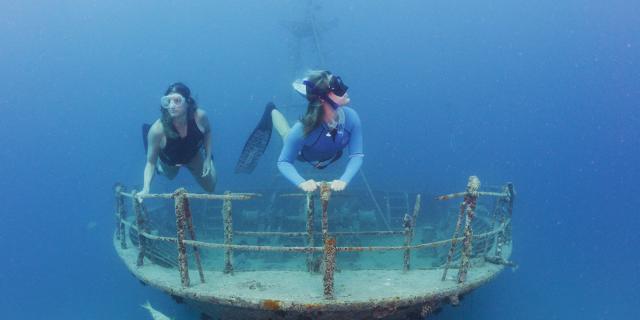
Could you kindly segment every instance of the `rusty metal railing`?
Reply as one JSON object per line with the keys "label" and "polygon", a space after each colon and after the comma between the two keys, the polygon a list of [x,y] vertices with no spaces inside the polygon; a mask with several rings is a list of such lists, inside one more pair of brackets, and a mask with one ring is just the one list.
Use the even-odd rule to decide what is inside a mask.
{"label": "rusty metal railing", "polygon": [[[450,244],[450,248],[442,278],[444,280],[452,262],[457,243],[462,240],[461,259],[457,281],[461,283],[465,282],[470,263],[473,239],[493,240],[496,244],[495,256],[488,257],[486,246],[484,254],[487,262],[507,264],[511,263],[501,258],[501,248],[507,237],[513,205],[514,193],[512,184],[508,184],[501,192],[479,192],[480,182],[477,177],[471,176],[466,191],[438,197],[438,201],[463,197],[454,233],[451,239],[436,241],[427,243],[413,244],[416,223],[421,207],[421,195],[416,196],[412,215],[406,214],[403,220],[403,230],[394,231],[329,232],[329,209],[331,190],[328,183],[324,182],[320,184],[321,217],[322,227],[320,232],[315,232],[313,226],[315,211],[315,193],[307,193],[305,209],[307,217],[306,232],[258,232],[233,230],[232,201],[244,201],[253,199],[260,194],[226,192],[222,195],[188,193],[183,187],[173,193],[137,195],[135,191],[127,193],[123,185],[115,184],[116,219],[116,236],[122,249],[127,249],[125,226],[134,229],[138,235],[138,252],[137,267],[143,267],[147,240],[172,242],[176,244],[178,253],[178,266],[182,287],[190,287],[190,280],[186,246],[192,246],[201,283],[205,283],[205,277],[200,256],[199,248],[224,249],[224,273],[230,274],[234,273],[233,251],[276,252],[289,252],[306,253],[307,271],[313,271],[314,254],[322,253],[325,266],[323,275],[324,295],[326,299],[333,299],[334,273],[336,266],[336,254],[341,252],[388,251],[403,251],[402,271],[406,272],[410,270],[411,250],[434,248]],[[224,231],[224,243],[201,242],[197,240],[192,218],[189,199],[199,199],[223,201],[222,212]],[[146,228],[147,213],[144,204],[141,200],[153,198],[173,199],[175,203],[176,229],[176,237],[167,237],[150,234]],[[494,209],[494,223],[488,232],[474,235],[471,225],[478,196],[489,196],[498,197],[497,204],[505,208],[499,212],[509,213],[507,218],[503,213],[499,218]],[[336,235],[366,235],[403,236],[402,246],[337,246]],[[273,246],[233,244],[233,235],[256,236],[275,236],[306,237],[306,246]],[[135,215],[135,223],[128,222],[124,202],[124,198],[131,198]],[[322,235],[322,246],[315,246],[314,235]],[[464,219],[463,236],[458,236]]]}

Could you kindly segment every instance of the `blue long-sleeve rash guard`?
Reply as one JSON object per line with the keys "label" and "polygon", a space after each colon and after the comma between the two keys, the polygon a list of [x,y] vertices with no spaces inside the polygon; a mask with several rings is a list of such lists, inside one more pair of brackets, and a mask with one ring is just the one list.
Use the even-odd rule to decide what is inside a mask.
{"label": "blue long-sleeve rash guard", "polygon": [[330,134],[330,129],[324,123],[316,128],[305,137],[302,123],[298,121],[291,129],[284,142],[284,145],[278,160],[278,168],[283,175],[296,186],[305,181],[293,165],[295,159],[312,163],[332,161],[347,145],[349,152],[349,161],[343,174],[340,179],[348,184],[361,167],[363,160],[363,141],[360,119],[356,111],[348,107],[341,107],[344,112],[345,120],[339,124],[334,135]]}

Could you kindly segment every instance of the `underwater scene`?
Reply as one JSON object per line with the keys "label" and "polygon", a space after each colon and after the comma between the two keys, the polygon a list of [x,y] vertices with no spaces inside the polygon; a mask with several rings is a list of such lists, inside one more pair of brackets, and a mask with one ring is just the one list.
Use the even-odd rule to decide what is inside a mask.
{"label": "underwater scene", "polygon": [[5,2],[0,11],[0,68],[5,76],[0,91],[0,189],[2,196],[0,239],[5,251],[0,270],[0,319],[170,319],[181,320],[240,319],[634,319],[640,295],[640,197],[640,57],[640,4],[627,1],[375,1],[357,0],[137,1],[63,1]]}

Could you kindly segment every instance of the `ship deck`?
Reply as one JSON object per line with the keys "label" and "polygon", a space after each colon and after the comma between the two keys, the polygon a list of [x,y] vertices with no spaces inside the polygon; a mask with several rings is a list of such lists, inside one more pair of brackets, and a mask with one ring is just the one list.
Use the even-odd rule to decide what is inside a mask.
{"label": "ship deck", "polygon": [[[232,206],[232,202],[254,200],[258,194],[228,192],[223,195],[191,194],[180,188],[171,194],[144,195],[146,199],[173,200],[175,206],[163,206],[148,210],[147,205],[135,200],[135,193],[126,193],[121,185],[115,186],[117,227],[113,238],[115,250],[131,273],[142,282],[196,307],[206,319],[423,319],[436,312],[446,303],[457,305],[463,295],[493,279],[507,266],[514,266],[510,259],[512,248],[510,224],[515,193],[511,183],[497,191],[479,191],[480,181],[472,175],[465,191],[441,196],[437,200],[464,198],[459,206],[432,207],[426,224],[416,224],[421,207],[421,195],[417,193],[412,211],[407,196],[393,198],[387,193],[387,217],[377,204],[377,215],[357,196],[337,197],[331,207],[332,224],[329,229],[330,188],[328,183],[321,184],[319,201],[322,215],[316,216],[315,194],[276,194],[253,206]],[[131,199],[134,215],[126,216],[125,198]],[[402,229],[391,230],[388,221],[401,224]],[[208,207],[209,201],[222,201],[222,207]],[[240,226],[259,231],[236,231],[234,225]],[[399,205],[391,203],[391,199],[399,199]],[[232,218],[233,207],[239,219]],[[304,228],[302,232],[283,231]],[[221,209],[221,216],[213,213]],[[480,195],[486,200],[478,202]]]}
{"label": "ship deck", "polygon": [[[221,315],[223,319],[247,319],[247,317],[264,319],[297,317],[301,314],[314,314],[314,318],[324,315],[332,319],[340,318],[351,319],[355,316],[365,318],[369,316],[383,318],[386,311],[404,319],[407,312],[413,313],[420,312],[425,305],[437,306],[443,300],[447,301],[450,297],[457,298],[491,280],[503,270],[504,266],[474,259],[465,284],[459,284],[457,280],[458,267],[450,268],[446,281],[441,280],[444,268],[414,269],[405,272],[398,270],[345,270],[335,273],[334,299],[328,300],[323,297],[323,275],[301,271],[245,271],[227,275],[221,271],[204,270],[205,284],[197,280],[198,271],[194,269],[189,270],[192,277],[191,286],[186,288],[182,287],[179,275],[175,269],[163,267],[146,260],[143,266],[137,267],[138,249],[131,243],[127,249],[122,249],[119,241],[114,236],[114,247],[131,273],[144,283],[177,297],[183,298],[203,309],[208,309]],[[503,250],[505,257],[510,257],[511,246],[505,246]],[[404,315],[399,312],[406,308]]]}

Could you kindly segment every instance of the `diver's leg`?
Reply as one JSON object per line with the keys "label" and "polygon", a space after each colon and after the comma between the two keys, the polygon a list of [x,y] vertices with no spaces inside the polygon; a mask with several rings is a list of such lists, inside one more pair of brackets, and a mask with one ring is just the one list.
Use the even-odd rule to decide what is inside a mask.
{"label": "diver's leg", "polygon": [[217,174],[212,159],[208,159],[205,161],[211,161],[211,172],[207,175],[203,177],[202,175],[204,162],[204,157],[202,153],[198,152],[190,162],[186,166],[189,170],[194,178],[198,183],[206,192],[210,193],[214,192],[217,181]]}
{"label": "diver's leg", "polygon": [[288,122],[281,112],[277,109],[273,109],[271,112],[272,121],[274,127],[282,138],[284,140],[290,130],[290,127]]}
{"label": "diver's leg", "polygon": [[159,174],[164,176],[168,178],[170,180],[174,179],[178,173],[179,169],[179,167],[177,166],[173,166],[166,164],[162,161],[158,159],[157,165],[159,168]]}

